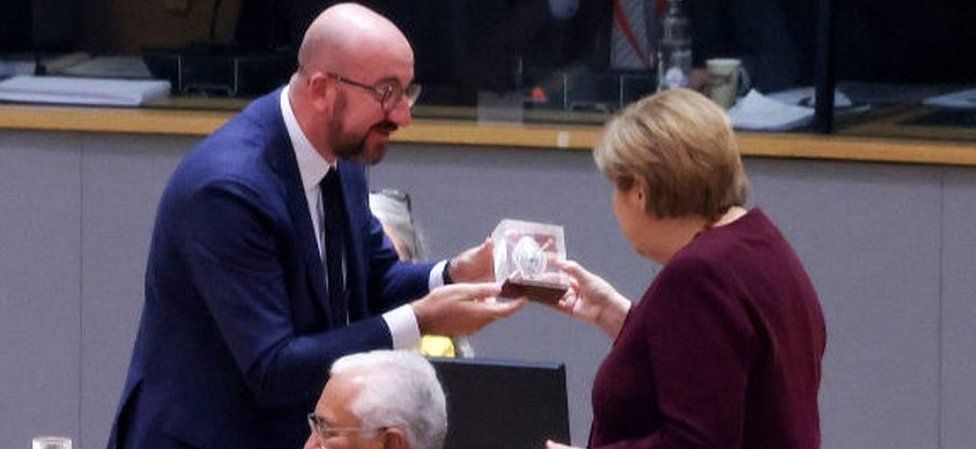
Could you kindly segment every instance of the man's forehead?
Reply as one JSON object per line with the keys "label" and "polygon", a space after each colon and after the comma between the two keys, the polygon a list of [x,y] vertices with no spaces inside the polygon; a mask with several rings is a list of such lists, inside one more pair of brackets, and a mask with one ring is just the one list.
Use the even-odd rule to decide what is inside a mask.
{"label": "man's forehead", "polygon": [[[361,385],[347,376],[333,376],[328,382],[322,396],[316,405],[315,413],[325,420],[326,424],[334,426],[342,422],[344,418],[348,418],[355,419],[349,408],[354,399],[357,397],[361,389]],[[346,421],[345,425],[351,424]]]}
{"label": "man's forehead", "polygon": [[363,81],[371,84],[394,83],[404,86],[412,82],[414,74],[414,62],[412,57],[408,55],[397,55],[386,52],[381,52],[372,57],[366,54],[360,55],[353,67],[348,70],[354,72],[347,76],[358,77]]}
{"label": "man's forehead", "polygon": [[325,403],[332,404],[353,399],[359,394],[364,384],[365,380],[363,375],[354,371],[331,376],[326,385],[324,393],[319,403],[321,404]]}

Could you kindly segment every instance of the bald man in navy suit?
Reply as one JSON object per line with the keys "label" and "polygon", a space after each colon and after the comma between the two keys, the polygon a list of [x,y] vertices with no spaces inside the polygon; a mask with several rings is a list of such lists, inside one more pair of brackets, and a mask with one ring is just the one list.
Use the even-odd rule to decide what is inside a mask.
{"label": "bald man in navy suit", "polygon": [[440,264],[401,262],[369,209],[365,164],[379,162],[392,132],[411,122],[411,107],[420,91],[413,83],[413,52],[404,35],[389,21],[366,7],[344,3],[325,10],[308,28],[299,53],[299,67],[287,86],[257,100],[203,142],[176,169],[161,198],[152,239],[145,284],[145,303],[132,359],[108,448],[299,448],[310,433],[306,419],[327,379],[331,362],[347,354],[382,348],[413,347],[421,334],[470,335],[497,318],[514,313],[523,302],[498,303],[499,286],[491,283],[462,283],[492,280],[491,245],[488,241]]}

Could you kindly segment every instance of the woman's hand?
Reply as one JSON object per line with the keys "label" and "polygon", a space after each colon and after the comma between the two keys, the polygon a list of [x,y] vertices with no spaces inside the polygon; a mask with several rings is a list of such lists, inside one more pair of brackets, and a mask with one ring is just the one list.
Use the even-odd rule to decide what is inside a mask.
{"label": "woman's hand", "polygon": [[556,308],[569,315],[593,324],[602,329],[611,339],[615,339],[621,328],[631,305],[630,301],[614,289],[607,281],[588,271],[574,261],[569,260],[563,261],[557,260],[553,263],[570,277],[570,289],[562,299],[556,304]]}
{"label": "woman's hand", "polygon": [[546,449],[580,449],[570,446],[569,446],[555,442],[551,440],[547,440],[546,443]]}

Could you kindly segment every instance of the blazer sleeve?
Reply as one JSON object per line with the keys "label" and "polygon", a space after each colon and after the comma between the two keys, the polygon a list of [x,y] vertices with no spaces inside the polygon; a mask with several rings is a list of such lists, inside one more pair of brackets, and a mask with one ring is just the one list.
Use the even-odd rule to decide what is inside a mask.
{"label": "blazer sleeve", "polygon": [[275,235],[280,230],[269,205],[262,204],[259,193],[245,182],[222,180],[212,182],[192,195],[184,218],[185,234],[182,240],[182,255],[191,274],[192,286],[202,298],[246,383],[258,403],[268,407],[286,406],[314,402],[326,380],[332,362],[343,355],[392,346],[389,331],[381,317],[371,317],[345,327],[309,334],[299,334],[294,327],[282,256],[285,252]]}

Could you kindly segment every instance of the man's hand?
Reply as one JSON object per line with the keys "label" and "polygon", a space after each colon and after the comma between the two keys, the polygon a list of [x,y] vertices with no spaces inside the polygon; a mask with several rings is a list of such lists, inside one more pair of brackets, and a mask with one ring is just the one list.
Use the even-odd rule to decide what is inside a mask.
{"label": "man's hand", "polygon": [[500,285],[492,283],[482,283],[480,284],[457,284],[439,287],[433,290],[426,296],[411,303],[421,334],[434,334],[451,336],[468,335],[475,333],[498,318],[510,316],[524,305],[525,300],[498,302],[494,299],[500,292]]}
{"label": "man's hand", "polygon": [[488,237],[484,242],[477,246],[468,249],[451,259],[449,267],[449,275],[452,280],[458,283],[473,282],[489,282],[494,281],[493,252],[493,241]]}

